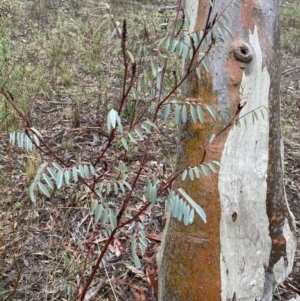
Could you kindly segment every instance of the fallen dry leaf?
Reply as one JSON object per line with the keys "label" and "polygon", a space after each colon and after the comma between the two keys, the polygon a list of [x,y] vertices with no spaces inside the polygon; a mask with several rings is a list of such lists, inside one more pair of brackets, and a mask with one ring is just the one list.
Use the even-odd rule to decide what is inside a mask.
{"label": "fallen dry leaf", "polygon": [[146,273],[148,277],[149,281],[151,284],[153,288],[156,295],[158,295],[158,280],[156,270],[152,267],[146,267]]}
{"label": "fallen dry leaf", "polygon": [[139,294],[136,292],[134,292],[135,301],[146,301],[146,297],[144,292],[143,292]]}
{"label": "fallen dry leaf", "polygon": [[125,266],[132,271],[135,275],[143,279],[144,280],[148,279],[147,278],[143,271],[137,269],[133,266]]}
{"label": "fallen dry leaf", "polygon": [[163,233],[159,234],[147,234],[146,236],[147,238],[152,240],[161,242],[163,237]]}

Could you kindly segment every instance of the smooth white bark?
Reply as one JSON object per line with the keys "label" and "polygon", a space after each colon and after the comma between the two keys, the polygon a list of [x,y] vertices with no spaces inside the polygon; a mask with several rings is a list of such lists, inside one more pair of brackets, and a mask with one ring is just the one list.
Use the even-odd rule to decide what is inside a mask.
{"label": "smooth white bark", "polygon": [[[246,105],[241,112],[240,116],[250,113],[240,121],[241,127],[237,126],[231,129],[223,151],[219,176],[219,189],[222,209],[220,230],[221,250],[220,260],[221,264],[222,301],[231,300],[234,294],[238,295],[238,300],[249,301],[260,300],[263,295],[265,280],[265,269],[268,265],[271,248],[271,239],[269,235],[269,222],[266,209],[267,175],[269,146],[269,121],[266,110],[262,108],[265,118],[261,115],[259,107],[264,106],[268,109],[270,81],[270,77],[267,68],[263,65],[262,54],[256,27],[253,34],[249,33],[249,41],[255,53],[253,69],[247,77],[244,73],[240,91],[242,98],[242,103],[246,101]],[[285,279],[292,268],[295,246],[293,236],[286,219],[284,227],[284,236],[287,241],[287,248],[288,266],[284,266],[284,260],[282,257],[274,268],[274,276],[277,283]],[[254,109],[259,119],[253,124],[252,113]],[[246,126],[243,119],[246,118]],[[232,216],[236,214],[236,220]]]}

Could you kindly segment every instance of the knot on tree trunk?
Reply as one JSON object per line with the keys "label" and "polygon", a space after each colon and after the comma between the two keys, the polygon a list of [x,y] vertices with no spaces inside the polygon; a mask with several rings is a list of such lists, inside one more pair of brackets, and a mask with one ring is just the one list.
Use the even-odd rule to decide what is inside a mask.
{"label": "knot on tree trunk", "polygon": [[231,52],[232,52],[236,60],[241,61],[239,62],[247,63],[247,64],[251,62],[253,58],[253,51],[251,46],[247,43],[241,39],[237,39],[239,40],[234,41],[231,48]]}

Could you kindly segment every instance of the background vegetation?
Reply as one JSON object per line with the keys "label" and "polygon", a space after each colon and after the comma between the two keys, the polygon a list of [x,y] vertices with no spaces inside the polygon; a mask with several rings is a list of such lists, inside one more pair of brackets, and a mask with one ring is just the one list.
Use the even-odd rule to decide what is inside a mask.
{"label": "background vegetation", "polygon": [[[121,92],[123,73],[116,43],[112,36],[113,26],[99,1],[89,0],[36,0],[30,1],[2,0],[0,6],[0,87],[5,86],[12,93],[14,100],[30,121],[42,134],[52,148],[69,162],[94,162],[94,156],[107,139],[106,126],[106,114],[117,103]],[[38,166],[46,157],[35,152],[29,153],[13,147],[9,143],[9,132],[22,129],[23,125],[16,113],[2,97],[0,104],[0,190],[2,196],[0,202],[0,299],[7,300],[70,300],[81,282],[83,271],[89,272],[106,238],[102,234],[107,230],[93,224],[93,218],[90,214],[91,196],[84,186],[78,184],[73,188],[64,188],[46,199],[41,192],[35,205],[30,199],[28,189],[36,174]],[[160,242],[165,219],[163,204],[159,203],[140,216],[140,224],[143,224],[147,248],[141,258],[142,270],[134,268],[131,250],[132,228],[126,228],[120,237],[109,246],[110,257],[106,266],[101,268],[93,285],[97,294],[96,300],[155,300],[156,255]],[[300,213],[298,198],[299,194],[299,148],[300,144],[299,123],[299,91],[300,87],[299,64],[299,43],[295,43],[300,36],[300,3],[282,1],[283,95],[283,131],[287,149],[285,161],[287,171],[286,186],[295,214]],[[153,45],[157,36],[171,29],[169,22],[174,16],[174,1],[141,1],[134,4],[126,1],[110,0],[115,20],[122,22],[126,16],[128,40],[136,42],[147,39],[149,45]],[[164,178],[173,172],[175,162],[176,140],[175,134],[176,124],[162,122],[154,139],[144,177],[159,171]],[[106,169],[101,170],[108,173],[119,168],[118,162],[126,157],[133,169],[127,173],[137,171],[143,150],[132,143],[124,158],[122,141],[117,141],[110,152]],[[129,123],[145,112],[151,117],[153,107],[148,95],[142,95],[138,103],[134,98],[127,104],[124,114]],[[290,285],[297,287],[297,273],[300,263],[298,254],[293,278],[278,290],[277,296],[281,298],[298,291],[289,289]],[[129,207],[128,214],[137,212],[141,208],[140,200],[143,193],[143,188]],[[152,47],[148,56],[156,56]],[[174,61],[174,68],[179,68],[178,62]]]}

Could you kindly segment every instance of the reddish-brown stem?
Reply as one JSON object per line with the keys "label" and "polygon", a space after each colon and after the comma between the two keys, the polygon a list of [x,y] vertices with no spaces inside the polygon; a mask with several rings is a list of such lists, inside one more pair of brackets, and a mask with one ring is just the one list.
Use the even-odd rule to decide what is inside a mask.
{"label": "reddish-brown stem", "polygon": [[181,9],[181,4],[182,0],[179,0],[177,4],[177,9],[176,16],[174,24],[172,31],[172,33],[171,37],[173,38],[175,37],[175,33],[177,25],[179,15],[179,11],[180,12],[182,8]]}
{"label": "reddish-brown stem", "polygon": [[149,135],[147,139],[141,162],[140,168],[139,169],[132,184],[132,188],[127,195],[126,199],[124,201],[121,209],[117,217],[118,224],[123,214],[124,213],[130,199],[137,182],[142,171],[144,167],[145,161],[146,163],[147,151],[149,146],[151,135]]}
{"label": "reddish-brown stem", "polygon": [[113,230],[107,240],[99,256],[91,273],[79,297],[80,299],[78,300],[83,301],[84,301],[84,298],[87,291],[95,275],[96,274],[102,260],[109,246],[112,241],[114,236],[117,231],[118,230],[129,224],[133,221],[145,211],[150,205],[150,203],[146,203],[134,217],[119,225],[114,229]]}
{"label": "reddish-brown stem", "polygon": [[13,95],[7,90],[1,87],[0,92],[10,104],[18,114],[24,123],[27,127],[30,127],[30,124],[26,117],[23,113],[18,107],[14,100]]}

